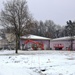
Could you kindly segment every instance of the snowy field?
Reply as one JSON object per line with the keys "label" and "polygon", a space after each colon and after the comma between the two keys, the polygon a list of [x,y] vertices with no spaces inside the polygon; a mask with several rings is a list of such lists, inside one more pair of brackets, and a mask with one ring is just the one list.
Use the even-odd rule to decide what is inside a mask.
{"label": "snowy field", "polygon": [[15,54],[14,52],[16,51],[1,50],[3,51],[0,51],[0,75],[75,75],[75,52],[73,51],[53,51],[55,50],[51,51],[19,51],[19,54]]}

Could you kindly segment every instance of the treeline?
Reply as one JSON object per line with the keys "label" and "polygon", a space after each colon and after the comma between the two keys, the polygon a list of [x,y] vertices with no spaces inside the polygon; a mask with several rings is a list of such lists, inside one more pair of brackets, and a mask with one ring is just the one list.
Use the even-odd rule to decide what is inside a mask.
{"label": "treeline", "polygon": [[[41,21],[34,21],[35,26],[36,27],[32,28],[32,30],[28,33],[33,34],[46,37],[51,38],[57,38],[67,36],[74,36],[75,34],[75,22],[73,22],[70,20],[68,25],[67,21],[65,26],[55,24],[52,20],[46,20],[45,22]],[[71,22],[71,23],[70,24],[70,22]]]}
{"label": "treeline", "polygon": [[45,22],[41,21],[34,21],[35,27],[31,29],[33,30],[30,31],[30,34],[33,34],[46,37],[51,38],[61,37],[65,36],[64,27],[60,26],[62,25],[57,25],[51,20],[46,20]]}

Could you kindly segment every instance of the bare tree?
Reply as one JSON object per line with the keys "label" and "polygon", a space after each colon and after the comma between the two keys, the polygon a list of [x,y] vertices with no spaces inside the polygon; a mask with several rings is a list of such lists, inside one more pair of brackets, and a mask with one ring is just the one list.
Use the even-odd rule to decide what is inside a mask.
{"label": "bare tree", "polygon": [[20,37],[24,31],[28,31],[27,30],[26,28],[28,24],[29,26],[32,25],[31,22],[30,14],[29,14],[26,0],[12,0],[10,1],[6,1],[8,2],[4,3],[4,8],[1,12],[0,18],[2,19],[0,19],[3,26],[7,28],[13,28],[13,32],[16,36],[16,51],[14,52],[18,53],[18,49],[20,49]]}
{"label": "bare tree", "polygon": [[56,27],[55,23],[51,20],[47,20],[45,21],[46,33],[47,31],[46,35],[50,38],[54,38],[55,36],[55,25]]}

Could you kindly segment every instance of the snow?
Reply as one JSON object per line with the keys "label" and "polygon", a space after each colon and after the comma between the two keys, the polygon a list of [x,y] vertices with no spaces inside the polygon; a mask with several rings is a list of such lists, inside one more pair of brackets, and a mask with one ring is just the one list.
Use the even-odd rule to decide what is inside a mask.
{"label": "snow", "polygon": [[34,35],[31,35],[27,36],[23,36],[20,38],[25,39],[41,39],[46,40],[50,40],[50,38],[43,37]]}
{"label": "snow", "polygon": [[[75,75],[75,51],[54,51],[56,50],[50,51],[19,51],[19,54],[15,54],[15,51],[13,50],[3,50],[1,51],[0,52],[0,75]],[[26,53],[30,52],[31,53],[27,54]]]}
{"label": "snow", "polygon": [[[53,41],[56,40],[69,40],[72,38],[70,36],[66,36],[68,37],[62,37],[53,39]],[[74,40],[75,38],[75,36],[72,37]]]}

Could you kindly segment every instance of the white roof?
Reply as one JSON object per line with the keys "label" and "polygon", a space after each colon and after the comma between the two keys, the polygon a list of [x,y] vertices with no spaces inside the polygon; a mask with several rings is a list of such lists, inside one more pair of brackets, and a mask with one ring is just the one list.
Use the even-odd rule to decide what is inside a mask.
{"label": "white roof", "polygon": [[[71,38],[72,37],[68,36],[66,37],[62,37],[53,39],[53,41],[58,40],[70,40]],[[75,35],[73,38],[74,39],[75,39]]]}
{"label": "white roof", "polygon": [[39,39],[46,40],[50,40],[50,38],[43,37],[34,35],[30,35],[28,36],[22,36],[21,39]]}

